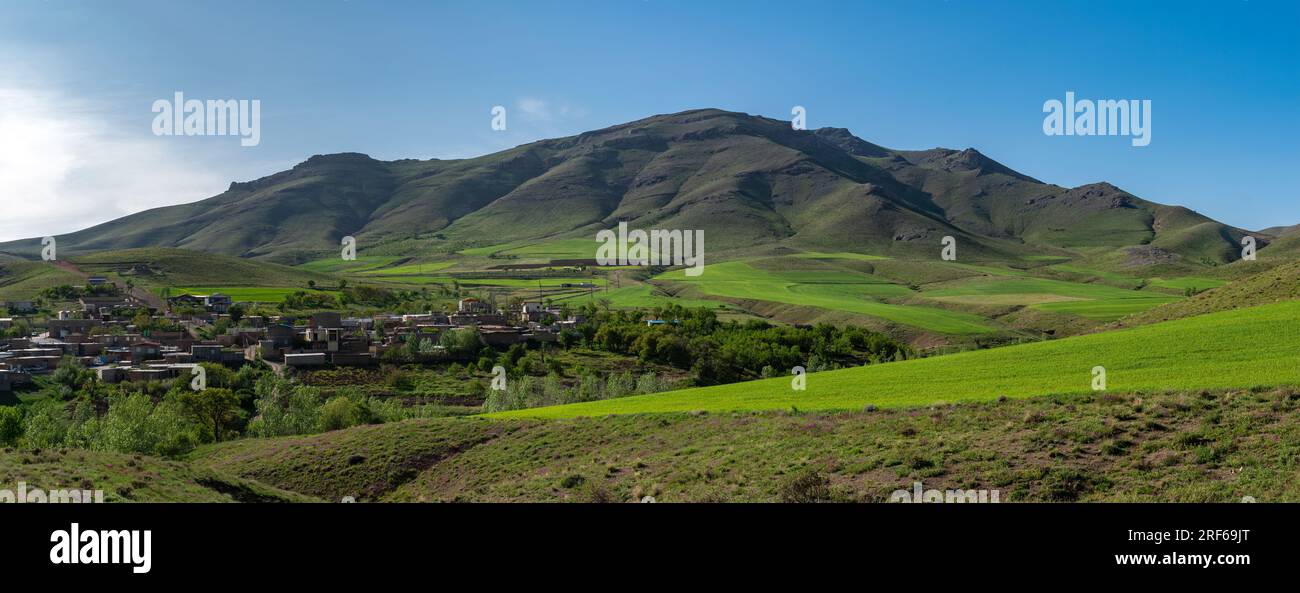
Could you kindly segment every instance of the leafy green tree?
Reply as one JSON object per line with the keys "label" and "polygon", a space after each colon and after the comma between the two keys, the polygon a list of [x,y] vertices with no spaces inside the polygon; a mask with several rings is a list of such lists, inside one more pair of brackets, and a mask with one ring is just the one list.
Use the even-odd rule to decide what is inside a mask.
{"label": "leafy green tree", "polygon": [[229,307],[228,312],[232,324],[238,326],[239,322],[244,318],[247,312],[245,306],[240,304],[234,304]]}
{"label": "leafy green tree", "polygon": [[321,401],[318,391],[312,388],[293,385],[289,380],[273,375],[268,375],[258,380],[255,390],[257,398],[255,402],[256,415],[248,426],[248,432],[251,436],[262,437],[284,436],[310,433],[316,430],[319,424]]}
{"label": "leafy green tree", "polygon": [[181,402],[186,410],[205,430],[209,431],[216,442],[221,442],[223,435],[239,417],[239,399],[231,390],[223,388],[212,388],[197,392],[186,392],[181,397]]}
{"label": "leafy green tree", "polygon": [[89,419],[78,426],[83,438],[89,442],[92,449],[100,450],[173,456],[182,454],[192,450],[197,440],[194,426],[179,403],[173,399],[163,401],[155,406],[150,396],[142,392],[123,393],[119,392],[110,396],[108,412],[102,420]]}
{"label": "leafy green tree", "polygon": [[24,421],[24,440],[27,447],[42,449],[55,447],[64,444],[70,424],[68,414],[64,404],[49,399],[45,399],[36,402],[28,408]]}

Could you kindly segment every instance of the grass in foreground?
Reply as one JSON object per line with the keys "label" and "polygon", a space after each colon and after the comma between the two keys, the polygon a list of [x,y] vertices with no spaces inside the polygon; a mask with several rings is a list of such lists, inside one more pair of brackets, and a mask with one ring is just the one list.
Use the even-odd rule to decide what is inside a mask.
{"label": "grass in foreground", "polygon": [[1293,480],[1294,460],[1300,452],[1300,424],[1290,421],[1300,405],[1300,394],[1291,389],[1249,391],[1062,396],[908,409],[825,413],[785,412],[619,416],[554,421],[459,419],[424,420],[353,429],[309,437],[241,441],[200,449],[192,466],[329,500],[350,495],[372,501],[627,502],[649,495],[661,502],[886,501],[891,492],[921,480],[925,488],[998,489],[1002,501],[1131,501],[1234,502],[1251,495],[1261,502],[1300,501],[1300,486]]}
{"label": "grass in foreground", "polygon": [[103,490],[105,502],[149,501],[154,502],[234,502],[233,498],[201,484],[199,479],[186,464],[144,456],[79,450],[22,451],[4,448],[0,453],[0,489],[16,491],[20,482],[25,482],[28,489],[55,490]]}
{"label": "grass in foreground", "polygon": [[818,410],[855,409],[870,404],[882,407],[920,406],[938,402],[994,400],[1000,396],[1016,397],[1089,391],[1094,366],[1105,367],[1109,390],[1230,388],[1300,383],[1300,302],[1289,302],[1190,318],[1160,324],[1044,342],[812,374],[807,377],[807,391],[792,391],[789,377],[617,399],[499,413],[493,417],[562,418],[611,414],[783,409]]}

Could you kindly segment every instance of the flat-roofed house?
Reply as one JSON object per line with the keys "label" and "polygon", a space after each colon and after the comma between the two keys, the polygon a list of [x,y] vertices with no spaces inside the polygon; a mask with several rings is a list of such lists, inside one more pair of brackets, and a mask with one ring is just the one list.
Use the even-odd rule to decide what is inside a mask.
{"label": "flat-roofed house", "polygon": [[162,347],[160,343],[151,341],[143,341],[132,344],[130,347],[131,355],[133,364],[139,364],[146,361],[162,359]]}
{"label": "flat-roofed house", "polygon": [[322,366],[326,364],[327,356],[326,352],[315,352],[311,353],[286,354],[284,357],[286,365],[293,367],[299,367]]}

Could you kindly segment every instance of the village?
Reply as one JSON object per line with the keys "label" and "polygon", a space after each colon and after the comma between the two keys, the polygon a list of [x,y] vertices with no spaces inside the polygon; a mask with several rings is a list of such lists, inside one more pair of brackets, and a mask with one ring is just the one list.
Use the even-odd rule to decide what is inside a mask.
{"label": "village", "polygon": [[[392,349],[427,340],[435,355],[442,347],[437,345],[447,332],[474,332],[485,346],[499,348],[526,342],[556,342],[563,330],[584,322],[581,314],[569,315],[566,309],[539,302],[523,302],[503,307],[471,296],[457,301],[456,311],[413,314],[381,313],[363,317],[347,317],[337,312],[319,312],[306,317],[241,315],[242,307],[224,294],[197,295],[185,294],[166,299],[166,310],[160,312],[128,294],[81,296],[73,306],[48,319],[0,317],[0,330],[14,336],[13,327],[28,327],[27,336],[0,338],[0,393],[32,381],[33,376],[50,373],[70,359],[93,371],[103,383],[165,381],[188,375],[202,362],[236,367],[262,360],[277,371],[344,366],[369,366],[377,364]],[[35,312],[31,301],[0,303],[11,315]],[[87,283],[91,287],[106,281],[92,276]],[[148,316],[150,330],[138,326]],[[175,331],[157,331],[156,324]],[[214,328],[227,328],[216,334]]]}

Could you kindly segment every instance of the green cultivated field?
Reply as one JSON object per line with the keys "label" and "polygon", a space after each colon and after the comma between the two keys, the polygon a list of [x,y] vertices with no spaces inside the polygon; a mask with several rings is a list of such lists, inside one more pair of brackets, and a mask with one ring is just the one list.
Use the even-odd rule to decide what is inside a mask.
{"label": "green cultivated field", "polygon": [[1172,289],[1181,290],[1189,288],[1203,290],[1219,287],[1227,283],[1224,280],[1194,277],[1171,278],[1170,279],[1156,278],[1150,280],[1149,284],[1153,286]]}
{"label": "green cultivated field", "polygon": [[418,275],[429,274],[451,267],[456,262],[433,262],[435,263],[409,264],[390,268],[368,269],[358,273],[368,276],[372,275],[385,276]]}
{"label": "green cultivated field", "polygon": [[627,398],[502,413],[494,416],[559,418],[635,413],[785,409],[816,410],[854,409],[870,404],[882,407],[922,406],[938,402],[987,401],[1003,396],[1014,397],[1083,392],[1090,390],[1093,366],[1105,366],[1109,391],[1204,389],[1300,384],[1300,302],[1290,302],[1200,316],[1130,329],[1044,342],[812,374],[807,377],[807,391],[792,392],[789,377]]}
{"label": "green cultivated field", "polygon": [[974,334],[992,331],[992,327],[980,316],[930,307],[888,304],[871,299],[905,296],[913,293],[908,288],[870,275],[846,270],[805,269],[801,270],[775,271],[759,269],[745,262],[733,261],[706,266],[701,276],[685,276],[684,270],[676,270],[660,275],[658,279],[692,284],[705,294],[742,299],[752,299],[858,313],[876,317],[902,324],[948,334]]}
{"label": "green cultivated field", "polygon": [[1176,300],[1176,296],[1123,289],[1101,284],[1088,284],[1047,279],[1023,277],[983,279],[967,282],[955,287],[923,292],[923,296],[945,301],[972,304],[1027,305],[1046,311],[1071,314],[1098,320],[1111,320]]}
{"label": "green cultivated field", "polygon": [[810,259],[831,260],[844,259],[862,261],[877,261],[889,259],[889,258],[882,256],[845,252],[803,252],[793,255],[797,257]]}
{"label": "green cultivated field", "polygon": [[402,259],[396,256],[358,256],[356,260],[348,261],[335,257],[312,261],[296,266],[297,268],[308,271],[320,273],[361,273],[390,265]]}
{"label": "green cultivated field", "polygon": [[608,299],[613,307],[622,308],[651,308],[674,304],[686,307],[702,307],[714,309],[725,306],[724,302],[704,299],[670,296],[655,291],[653,286],[646,284],[641,285],[619,288],[608,291],[597,290],[590,295],[582,294],[560,301],[565,303],[580,304],[592,299],[598,302]]}
{"label": "green cultivated field", "polygon": [[[278,303],[284,301],[288,295],[307,288],[272,288],[250,287],[195,287],[173,289],[172,296],[183,294],[210,295],[217,293],[229,296],[235,302]],[[337,296],[337,292],[325,291]]]}
{"label": "green cultivated field", "polygon": [[1034,305],[1034,308],[1046,311],[1071,314],[1100,321],[1109,321],[1145,311],[1161,305],[1179,300],[1179,297],[1151,295],[1141,298],[1047,303]]}
{"label": "green cultivated field", "polygon": [[486,256],[494,254],[498,256],[512,256],[521,259],[590,259],[595,258],[598,245],[593,234],[590,238],[580,238],[553,240],[539,243],[523,242],[502,244],[462,250],[461,254],[474,256]]}

